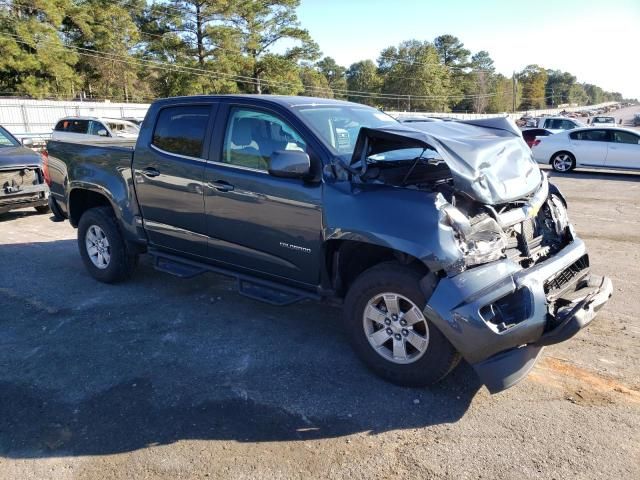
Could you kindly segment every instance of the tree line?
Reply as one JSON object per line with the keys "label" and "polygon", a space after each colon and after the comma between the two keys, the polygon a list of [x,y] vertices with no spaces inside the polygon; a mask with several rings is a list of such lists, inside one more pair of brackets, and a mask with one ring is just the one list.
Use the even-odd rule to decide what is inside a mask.
{"label": "tree line", "polygon": [[623,100],[621,93],[605,91],[596,85],[581,83],[571,73],[530,65],[510,77],[497,73],[489,53],[485,51],[471,52],[456,36],[444,34],[431,41],[409,40],[382,50],[376,61],[363,60],[346,67],[325,55],[295,15],[301,0],[168,0],[158,3],[141,0],[0,0],[0,91],[2,95],[63,99],[109,99],[114,101],[145,102],[161,97],[210,93],[255,93],[317,96],[344,99],[392,110],[492,113],[542,108],[566,104],[581,105]]}

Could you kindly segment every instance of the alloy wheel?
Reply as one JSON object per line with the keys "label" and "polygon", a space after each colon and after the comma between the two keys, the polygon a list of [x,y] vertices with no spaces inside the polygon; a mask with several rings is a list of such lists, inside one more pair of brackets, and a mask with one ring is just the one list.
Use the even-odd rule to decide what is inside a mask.
{"label": "alloy wheel", "polygon": [[425,354],[429,345],[429,328],[426,320],[420,308],[407,298],[401,295],[393,293],[383,293],[375,296],[367,302],[363,315],[363,327],[367,338],[370,344],[377,353],[387,360],[399,364],[407,364],[415,362]]}
{"label": "alloy wheel", "polygon": [[561,172],[565,172],[569,171],[572,167],[573,161],[571,157],[567,154],[559,154],[554,157],[553,162],[553,166],[556,170]]}
{"label": "alloy wheel", "polygon": [[106,269],[109,265],[111,257],[111,249],[109,241],[103,230],[98,225],[92,225],[86,230],[85,240],[85,244],[88,255],[93,264],[100,269]]}

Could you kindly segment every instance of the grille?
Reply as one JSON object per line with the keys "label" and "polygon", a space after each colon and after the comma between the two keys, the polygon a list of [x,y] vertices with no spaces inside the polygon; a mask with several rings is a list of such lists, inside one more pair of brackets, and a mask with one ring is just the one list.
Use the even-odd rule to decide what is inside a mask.
{"label": "grille", "polygon": [[544,285],[545,293],[549,296],[556,295],[564,290],[575,279],[588,269],[589,265],[588,255],[584,255],[574,263],[556,275],[547,280]]}

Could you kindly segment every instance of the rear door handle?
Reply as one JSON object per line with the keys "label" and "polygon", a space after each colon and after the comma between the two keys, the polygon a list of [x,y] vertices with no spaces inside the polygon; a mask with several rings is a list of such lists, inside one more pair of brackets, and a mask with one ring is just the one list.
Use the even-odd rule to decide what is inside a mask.
{"label": "rear door handle", "polygon": [[218,181],[214,182],[210,182],[208,185],[212,188],[218,191],[223,192],[229,192],[234,190],[234,186],[225,181]]}
{"label": "rear door handle", "polygon": [[142,170],[142,174],[148,177],[156,177],[160,175],[160,172],[156,169],[152,167],[148,167]]}

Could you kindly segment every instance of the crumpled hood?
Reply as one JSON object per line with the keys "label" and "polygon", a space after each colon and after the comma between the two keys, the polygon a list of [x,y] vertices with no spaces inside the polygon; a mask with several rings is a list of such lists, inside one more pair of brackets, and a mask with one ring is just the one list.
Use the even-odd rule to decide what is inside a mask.
{"label": "crumpled hood", "polygon": [[402,124],[376,129],[362,128],[359,133],[351,163],[358,162],[366,150],[369,155],[402,148],[431,147],[440,154],[451,170],[455,187],[483,204],[499,204],[521,199],[533,193],[541,183],[542,175],[538,166],[532,157],[531,151],[523,140],[518,128],[512,121],[506,118],[492,118],[470,121],[414,123],[410,126]]}

